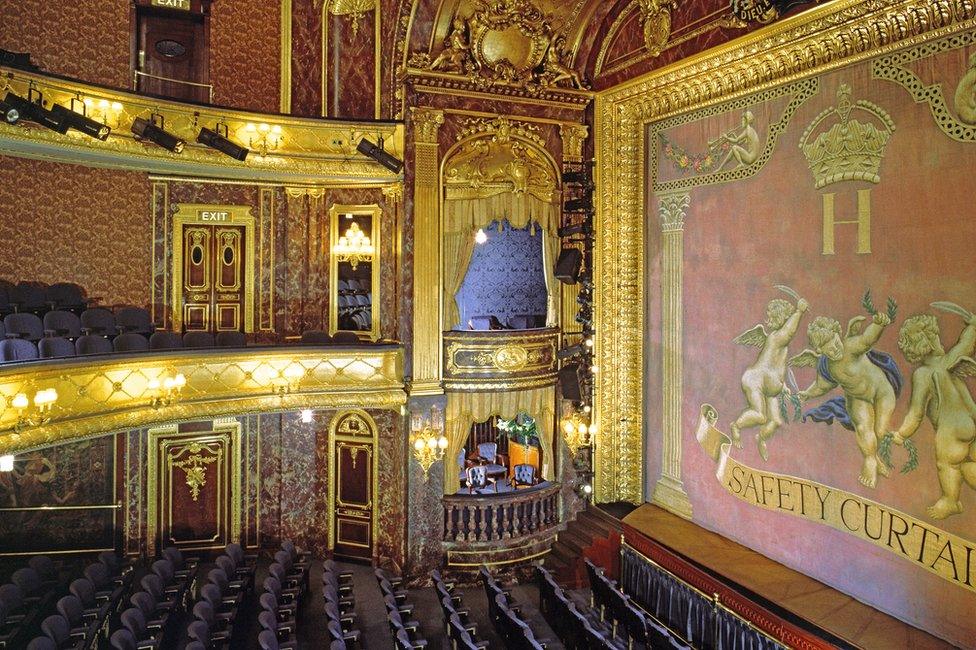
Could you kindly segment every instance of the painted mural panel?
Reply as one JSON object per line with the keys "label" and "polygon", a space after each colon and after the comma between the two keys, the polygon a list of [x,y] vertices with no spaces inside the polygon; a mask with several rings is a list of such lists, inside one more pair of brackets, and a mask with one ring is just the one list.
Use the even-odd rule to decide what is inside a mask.
{"label": "painted mural panel", "polygon": [[[971,645],[976,632],[971,612],[976,599],[976,325],[974,169],[976,161],[976,34],[969,33],[651,125],[647,142],[653,176],[648,191],[652,219],[649,266],[648,406],[648,495],[668,469],[660,460],[663,441],[673,435],[683,447],[680,477],[689,498],[694,521],[959,645]],[[668,322],[678,321],[683,369],[675,383],[660,364]],[[680,412],[671,419],[665,405],[676,396]]]}
{"label": "painted mural panel", "polygon": [[115,491],[115,436],[107,436],[20,455],[16,459],[13,471],[0,473],[0,548],[5,553],[98,549],[112,548],[114,544],[114,524],[117,513]]}

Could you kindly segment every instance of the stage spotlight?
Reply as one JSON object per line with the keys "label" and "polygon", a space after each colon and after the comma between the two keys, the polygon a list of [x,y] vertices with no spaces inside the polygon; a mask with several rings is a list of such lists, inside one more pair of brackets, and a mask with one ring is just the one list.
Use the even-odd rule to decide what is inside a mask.
{"label": "stage spotlight", "polygon": [[357,146],[357,151],[362,154],[374,160],[382,165],[393,173],[399,173],[403,169],[404,163],[384,150],[383,145],[383,139],[379,138],[379,144],[374,144],[364,137]]}
{"label": "stage spotlight", "polygon": [[575,248],[569,248],[561,251],[555,267],[554,276],[563,283],[570,284],[575,284],[578,280],[582,264],[582,255],[581,251]]}
{"label": "stage spotlight", "polygon": [[[107,139],[112,129],[106,125],[91,119],[85,115],[74,110],[60,105],[56,105],[52,107],[52,113],[65,123],[68,128],[72,128],[81,132],[89,136],[103,141]],[[72,99],[72,104],[76,101]]]}
{"label": "stage spotlight", "polygon": [[586,222],[558,228],[558,237],[563,238],[580,234],[585,235],[589,235],[593,233],[592,223]]}
{"label": "stage spotlight", "polygon": [[588,193],[581,197],[567,201],[564,205],[564,212],[584,212],[593,210],[592,196]]}
{"label": "stage spotlight", "polygon": [[582,355],[585,351],[584,346],[580,344],[576,344],[558,351],[557,356],[559,360],[567,360]]}
{"label": "stage spotlight", "polygon": [[201,128],[196,141],[205,145],[239,161],[244,161],[249,153],[248,149],[235,143],[228,139],[227,134],[227,126],[218,124],[216,130],[209,129],[205,127]]}
{"label": "stage spotlight", "polygon": [[69,125],[58,115],[43,107],[43,98],[40,93],[36,93],[38,100],[34,100],[35,91],[30,90],[27,100],[9,91],[3,101],[14,108],[18,114],[20,119],[36,123],[61,134],[66,134]]}
{"label": "stage spotlight", "polygon": [[[163,128],[163,119],[161,115],[153,114],[149,120],[142,118],[136,118],[133,123],[131,129],[138,139],[147,140],[177,154],[182,153],[187,142],[167,132]],[[159,124],[155,123],[158,117]]]}
{"label": "stage spotlight", "polygon": [[20,118],[20,113],[14,106],[4,101],[0,101],[0,115],[2,115],[5,121],[10,124],[14,124],[18,122]]}

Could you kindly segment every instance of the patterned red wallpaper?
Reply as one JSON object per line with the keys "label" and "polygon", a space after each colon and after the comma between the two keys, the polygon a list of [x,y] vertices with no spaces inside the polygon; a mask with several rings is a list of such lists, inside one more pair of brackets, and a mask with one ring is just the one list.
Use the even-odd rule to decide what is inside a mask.
{"label": "patterned red wallpaper", "polygon": [[86,288],[90,296],[102,296],[106,305],[121,302],[143,305],[149,303],[151,237],[149,219],[149,185],[144,174],[124,171],[108,170],[0,156],[0,240],[5,251],[0,257],[0,277],[12,280],[34,279],[46,282],[68,281],[77,282]]}
{"label": "patterned red wallpaper", "polygon": [[130,87],[130,2],[95,0],[20,0],[3,4],[0,26],[0,47],[10,50],[30,52],[34,63],[47,71],[96,83],[118,87]]}
{"label": "patterned red wallpaper", "polygon": [[212,6],[211,25],[211,82],[214,86],[214,103],[265,112],[278,112],[280,101],[280,26],[279,3],[269,3],[264,0],[235,0],[231,2],[214,2]]}

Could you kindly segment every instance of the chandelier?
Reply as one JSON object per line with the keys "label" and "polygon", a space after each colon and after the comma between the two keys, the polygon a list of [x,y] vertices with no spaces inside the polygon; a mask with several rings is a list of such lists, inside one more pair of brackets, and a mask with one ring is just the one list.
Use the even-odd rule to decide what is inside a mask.
{"label": "chandelier", "polygon": [[345,233],[333,247],[332,252],[339,262],[348,262],[354,271],[360,262],[367,262],[372,260],[374,253],[374,247],[372,241],[360,228],[358,224],[354,221],[348,228]]}
{"label": "chandelier", "polygon": [[443,433],[444,425],[441,411],[436,407],[431,407],[429,416],[425,416],[419,413],[414,413],[411,422],[411,445],[414,457],[422,468],[425,482],[427,481],[430,467],[436,462],[443,459],[448,445],[448,440]]}

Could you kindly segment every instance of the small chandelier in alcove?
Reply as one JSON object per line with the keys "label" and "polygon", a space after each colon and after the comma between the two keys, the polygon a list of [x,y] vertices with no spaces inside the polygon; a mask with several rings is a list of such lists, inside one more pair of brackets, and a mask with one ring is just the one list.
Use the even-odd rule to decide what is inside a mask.
{"label": "small chandelier in alcove", "polygon": [[333,247],[332,252],[339,262],[348,262],[354,271],[360,262],[368,262],[372,260],[374,253],[374,245],[354,220],[347,229],[345,233]]}

